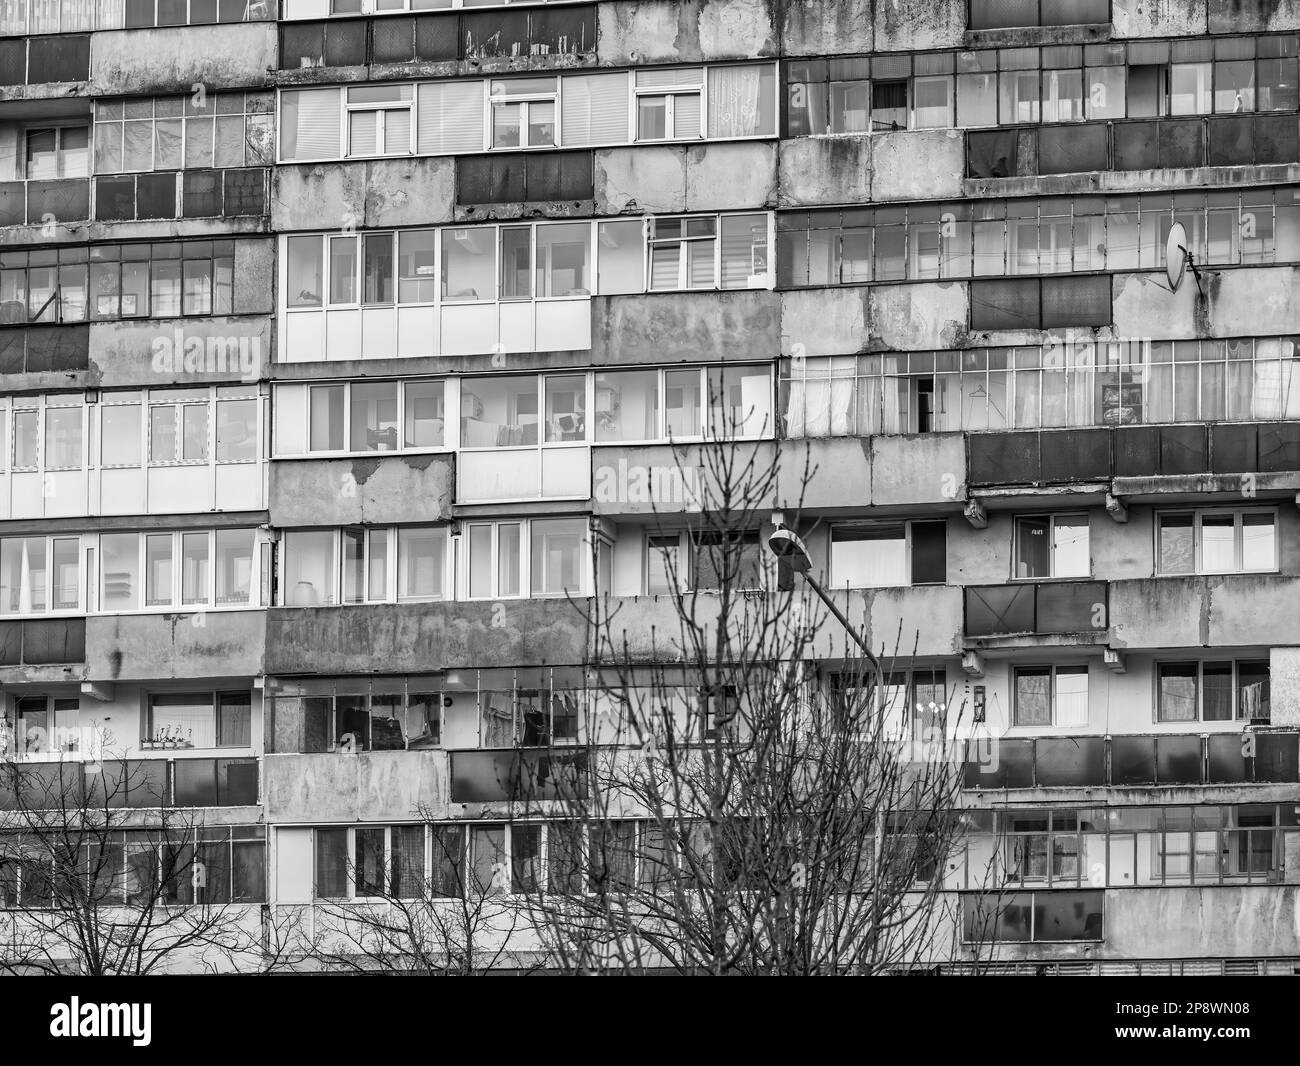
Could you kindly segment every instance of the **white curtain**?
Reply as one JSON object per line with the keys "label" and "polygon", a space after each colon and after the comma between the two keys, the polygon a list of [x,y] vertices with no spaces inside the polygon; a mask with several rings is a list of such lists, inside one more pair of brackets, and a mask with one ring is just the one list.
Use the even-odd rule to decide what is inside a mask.
{"label": "white curtain", "polygon": [[708,100],[708,134],[710,138],[751,136],[759,133],[760,97],[761,77],[757,67],[740,66],[714,68],[709,71]]}

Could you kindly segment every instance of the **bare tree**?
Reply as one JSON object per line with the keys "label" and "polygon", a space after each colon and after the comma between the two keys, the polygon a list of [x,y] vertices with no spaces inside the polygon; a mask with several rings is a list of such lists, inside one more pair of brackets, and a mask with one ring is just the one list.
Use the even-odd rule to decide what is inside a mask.
{"label": "bare tree", "polygon": [[776,506],[799,528],[803,488],[814,474],[806,451],[802,470],[783,478],[771,446],[731,443],[675,449],[682,484],[699,486],[690,519],[691,559],[667,556],[672,615],[638,643],[628,631],[642,623],[599,599],[590,611],[595,692],[586,725],[591,747],[585,786],[517,796],[518,820],[544,819],[548,836],[546,879],[529,897],[530,913],[559,968],[571,972],[637,972],[659,968],[683,973],[812,974],[895,972],[950,957],[960,933],[960,917],[943,875],[961,837],[961,770],[956,737],[961,712],[947,691],[908,682],[921,617],[898,625],[891,653],[859,651],[791,573],[778,573],[765,593],[758,572],[770,565],[757,532]]}
{"label": "bare tree", "polygon": [[232,869],[245,861],[264,863],[264,844],[249,840],[245,849],[232,839],[229,826],[207,825],[193,812],[168,806],[165,783],[150,770],[166,769],[165,762],[129,761],[23,763],[7,756],[0,766],[0,972],[93,975],[144,975],[177,969],[267,971],[280,966],[287,930],[270,927],[269,908],[231,898]]}

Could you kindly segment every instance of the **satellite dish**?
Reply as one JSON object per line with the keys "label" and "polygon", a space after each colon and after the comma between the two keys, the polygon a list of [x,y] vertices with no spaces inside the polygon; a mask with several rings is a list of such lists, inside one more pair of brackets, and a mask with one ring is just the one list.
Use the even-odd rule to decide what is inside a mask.
{"label": "satellite dish", "polygon": [[1166,272],[1171,291],[1176,292],[1183,280],[1190,257],[1187,247],[1187,237],[1185,228],[1182,223],[1174,222],[1167,238],[1165,253],[1166,257]]}

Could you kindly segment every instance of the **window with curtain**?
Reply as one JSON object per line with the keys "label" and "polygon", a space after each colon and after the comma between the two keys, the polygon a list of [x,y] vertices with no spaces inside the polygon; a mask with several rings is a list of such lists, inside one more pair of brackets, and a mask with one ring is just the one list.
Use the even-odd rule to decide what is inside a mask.
{"label": "window with curtain", "polygon": [[708,72],[707,132],[710,138],[719,138],[775,135],[775,66],[770,64],[711,67]]}

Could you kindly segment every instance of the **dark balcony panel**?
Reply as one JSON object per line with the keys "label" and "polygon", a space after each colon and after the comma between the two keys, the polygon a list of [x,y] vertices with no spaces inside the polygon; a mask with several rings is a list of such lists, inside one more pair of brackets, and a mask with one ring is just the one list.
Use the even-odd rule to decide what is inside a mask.
{"label": "dark balcony panel", "polygon": [[528,156],[527,181],[529,199],[534,201],[549,200],[588,200],[594,198],[594,153],[587,152],[533,154]]}
{"label": "dark balcony panel", "polygon": [[1006,586],[966,587],[965,592],[965,635],[972,637],[1019,633],[1035,632],[1035,590],[1033,585],[1012,585]]}
{"label": "dark balcony panel", "polygon": [[461,16],[460,37],[464,44],[463,59],[480,59],[530,55],[528,10],[478,12]]}
{"label": "dark balcony panel", "polygon": [[525,153],[480,157],[462,157],[457,159],[457,202],[462,205],[495,204],[531,201],[584,200],[594,197],[593,152],[568,152],[564,153]]}
{"label": "dark balcony panel", "polygon": [[199,218],[220,217],[222,213],[222,187],[221,172],[209,170],[188,170],[183,173],[183,218]]}
{"label": "dark balcony panel", "polygon": [[459,58],[459,16],[425,15],[415,18],[415,55],[419,61],[451,61]]}
{"label": "dark balcony panel", "polygon": [[0,226],[11,226],[24,224],[26,220],[26,182],[2,182],[0,186]]}
{"label": "dark balcony panel", "polygon": [[15,374],[22,373],[25,365],[26,351],[26,330],[21,328],[0,329],[0,374]]}
{"label": "dark balcony panel", "polygon": [[1207,742],[1208,766],[1207,781],[1211,783],[1233,783],[1250,782],[1252,778],[1250,762],[1243,753],[1243,735],[1239,733],[1209,735]]}
{"label": "dark balcony panel", "polygon": [[126,221],[135,219],[135,182],[133,174],[123,176],[95,177],[95,218],[100,221]]}
{"label": "dark balcony panel", "polygon": [[367,61],[367,53],[366,40],[369,23],[363,20],[329,23],[325,28],[324,55],[324,65],[332,67],[365,65]]}
{"label": "dark balcony panel", "polygon": [[1114,436],[1115,475],[1121,477],[1133,477],[1150,475],[1158,470],[1160,450],[1160,431],[1158,427],[1134,426],[1117,428]]}
{"label": "dark balcony panel", "polygon": [[85,618],[56,619],[27,620],[23,622],[23,665],[69,664],[85,662]]}
{"label": "dark balcony panel", "polygon": [[1041,327],[1040,279],[1034,278],[1017,279],[975,280],[970,283],[970,322],[972,330],[1033,330]]}
{"label": "dark balcony panel", "polygon": [[1155,738],[1151,736],[1113,736],[1111,742],[1111,786],[1144,785],[1154,784],[1156,780],[1156,765]]}
{"label": "dark balcony panel", "polygon": [[529,14],[529,50],[535,54],[550,55],[575,55],[594,51],[596,44],[596,9],[594,5],[585,4],[561,8],[533,9]]}
{"label": "dark balcony panel", "polygon": [[1040,891],[1034,893],[1034,939],[1041,942],[1088,941],[1099,941],[1103,939],[1104,891],[1049,892]]}
{"label": "dark balcony panel", "polygon": [[258,804],[258,760],[253,758],[243,759],[217,759],[217,803],[221,806],[253,806]]}
{"label": "dark balcony panel", "polygon": [[0,86],[16,86],[26,84],[26,40],[21,38],[0,39]]}
{"label": "dark balcony panel", "polygon": [[970,7],[969,26],[970,30],[977,30],[1016,27],[1031,27],[1039,24],[1038,0],[971,0]]}
{"label": "dark balcony panel", "polygon": [[80,809],[84,794],[83,768],[81,763],[69,761],[26,765],[16,768],[13,774],[0,774],[0,811],[19,811]]}
{"label": "dark balcony panel", "polygon": [[32,181],[27,183],[27,205],[26,220],[29,225],[43,224],[52,220],[57,223],[68,223],[88,220],[90,216],[89,201],[90,179],[61,179],[44,181]]}
{"label": "dark balcony panel", "polygon": [[1294,114],[1253,116],[1254,136],[1254,163],[1258,165],[1293,164],[1300,161],[1300,127]]}
{"label": "dark balcony panel", "polygon": [[1160,165],[1159,146],[1157,128],[1158,124],[1154,121],[1116,123],[1113,127],[1114,169],[1121,171],[1146,170],[1158,169]]}
{"label": "dark balcony panel", "polygon": [[1162,169],[1199,167],[1205,163],[1204,127],[1201,118],[1186,119],[1168,119],[1160,121],[1158,133],[1159,147],[1159,164]]}
{"label": "dark balcony panel", "polygon": [[223,217],[260,216],[267,213],[266,191],[268,170],[264,167],[263,168],[233,169],[223,171],[224,192]]}
{"label": "dark balcony panel", "polygon": [[1099,123],[1041,127],[1038,132],[1038,173],[1043,175],[1103,171],[1109,168],[1107,125]]}
{"label": "dark balcony panel", "polygon": [[1035,765],[1036,785],[1041,786],[1105,786],[1105,742],[1103,737],[1060,737],[1056,738],[1037,738],[1036,743]]}
{"label": "dark balcony panel", "polygon": [[1046,483],[1082,481],[1110,478],[1111,472],[1111,432],[1105,428],[1043,432],[1040,440],[1041,478]]}
{"label": "dark balcony panel", "polygon": [[1068,582],[1037,585],[1036,633],[1080,633],[1107,628],[1107,585],[1102,582]]}
{"label": "dark balcony panel", "polygon": [[29,39],[27,84],[37,84],[52,82],[77,82],[89,80],[90,35],[61,35],[47,37],[34,37]]}
{"label": "dark balcony panel", "polygon": [[[25,330],[4,331],[8,334],[22,336],[25,341],[25,351],[21,369],[8,372],[59,372],[89,369],[89,324],[71,326],[52,326],[30,327]],[[10,360],[0,355],[0,368],[9,365]]]}
{"label": "dark balcony panel", "polygon": [[1102,326],[1111,324],[1113,315],[1111,277],[1105,274],[1090,276],[1062,277],[1046,277],[1041,280],[1041,327],[1045,329],[1078,326]]}
{"label": "dark balcony panel", "polygon": [[1204,473],[1209,470],[1208,441],[1207,427],[1202,425],[1186,426],[1166,426],[1160,428],[1160,454],[1159,473],[1163,475],[1187,475]]}
{"label": "dark balcony panel", "polygon": [[1042,480],[1040,452],[1040,434],[1036,432],[994,433],[971,434],[968,439],[970,462],[969,482],[979,485],[1019,484],[1036,484]]}
{"label": "dark balcony panel", "polygon": [[1161,785],[1180,784],[1203,784],[1201,737],[1197,736],[1172,735],[1156,737],[1157,783]]}
{"label": "dark balcony panel", "polygon": [[968,742],[963,787],[970,789],[1028,788],[1033,786],[1033,740],[998,738],[988,742]]}
{"label": "dark balcony panel", "polygon": [[457,204],[468,205],[520,202],[525,201],[525,160],[521,155],[509,156],[459,157],[456,162],[457,182]]}
{"label": "dark balcony panel", "polygon": [[136,218],[141,220],[154,219],[171,219],[176,217],[177,203],[176,188],[178,174],[173,172],[138,175],[136,198]]}
{"label": "dark balcony panel", "polygon": [[1258,448],[1260,426],[1249,424],[1220,423],[1210,426],[1211,472],[1218,474],[1240,473],[1260,470]]}
{"label": "dark balcony panel", "polygon": [[22,664],[22,629],[23,623],[19,621],[0,622],[0,666],[16,666]]}
{"label": "dark balcony panel", "polygon": [[1254,157],[1254,116],[1246,114],[1211,117],[1207,119],[1208,144],[1207,149],[1207,161],[1210,166],[1239,166],[1252,164]]}
{"label": "dark balcony panel", "polygon": [[587,754],[585,749],[575,749],[571,752],[560,752],[553,749],[519,748],[452,752],[450,798],[452,803],[492,803],[512,801],[535,801],[585,798],[587,793]]}
{"label": "dark balcony panel", "polygon": [[1263,472],[1271,472],[1300,471],[1300,422],[1262,424],[1258,428],[1258,471]]}
{"label": "dark balcony panel", "polygon": [[372,29],[372,62],[377,63],[409,63],[416,59],[414,18],[408,17],[393,17],[375,20]]}
{"label": "dark balcony panel", "polygon": [[87,764],[85,768],[85,793],[87,806],[99,809],[157,809],[170,802],[168,791],[168,764],[166,759],[140,760],[105,760],[99,764]]}
{"label": "dark balcony panel", "polygon": [[280,28],[280,69],[291,69],[324,64],[326,26],[322,23],[305,23],[299,24],[287,23]]}
{"label": "dark balcony panel", "polygon": [[174,804],[179,807],[211,807],[217,805],[216,759],[177,759],[174,764],[173,774],[174,786]]}
{"label": "dark balcony panel", "polygon": [[972,131],[967,134],[967,176],[973,178],[1001,178],[1013,176],[1016,166],[1016,132],[1013,128],[992,130]]}
{"label": "dark balcony panel", "polygon": [[1255,778],[1256,782],[1300,782],[1300,735],[1294,732],[1256,733]]}

